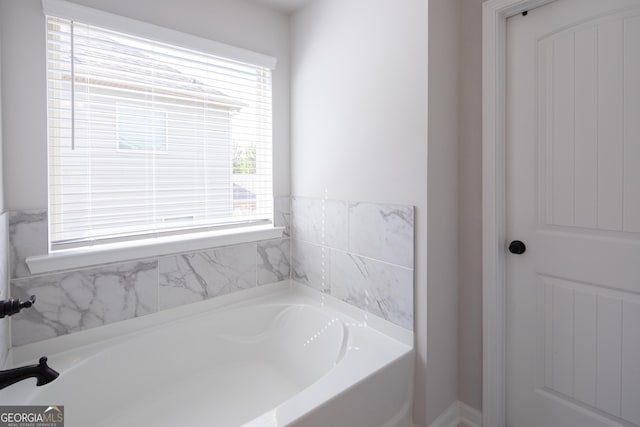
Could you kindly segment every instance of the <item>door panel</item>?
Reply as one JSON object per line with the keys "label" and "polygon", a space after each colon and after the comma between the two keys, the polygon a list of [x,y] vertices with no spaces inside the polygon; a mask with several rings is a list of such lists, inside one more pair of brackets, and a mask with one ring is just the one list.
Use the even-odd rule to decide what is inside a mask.
{"label": "door panel", "polygon": [[541,163],[546,180],[544,201],[547,206],[545,220],[546,225],[575,226],[605,230],[639,232],[640,212],[638,206],[640,195],[640,176],[636,167],[640,159],[637,152],[640,129],[637,122],[638,108],[634,103],[640,96],[637,86],[640,82],[640,50],[636,44],[640,37],[640,19],[634,11],[576,26],[537,41],[539,61],[538,84],[540,88],[540,127],[549,130],[542,134],[541,142],[548,153],[547,161]]}
{"label": "door panel", "polygon": [[539,275],[539,283],[544,315],[544,377],[542,386],[609,414],[636,423],[640,422],[634,411],[638,404],[637,400],[640,395],[638,376],[638,332],[640,305],[640,295],[615,290],[574,281]]}
{"label": "door panel", "polygon": [[640,426],[640,0],[561,0],[507,20],[507,232],[510,240],[523,239],[529,248],[523,255],[507,255],[507,422],[509,427],[569,427]]}

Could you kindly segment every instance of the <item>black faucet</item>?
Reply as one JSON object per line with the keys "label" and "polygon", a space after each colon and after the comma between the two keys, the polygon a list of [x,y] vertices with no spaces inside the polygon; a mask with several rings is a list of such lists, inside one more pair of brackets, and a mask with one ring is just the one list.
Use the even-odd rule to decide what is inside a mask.
{"label": "black faucet", "polygon": [[37,380],[36,386],[41,386],[49,383],[56,379],[60,374],[47,365],[47,357],[41,357],[38,364],[26,366],[0,371],[0,389],[1,389],[28,378],[35,377]]}
{"label": "black faucet", "polygon": [[36,295],[31,295],[30,299],[26,301],[21,301],[17,299],[12,298],[5,300],[0,301],[0,318],[4,318],[6,316],[10,316],[17,313],[22,309],[31,307],[35,303],[36,299]]}

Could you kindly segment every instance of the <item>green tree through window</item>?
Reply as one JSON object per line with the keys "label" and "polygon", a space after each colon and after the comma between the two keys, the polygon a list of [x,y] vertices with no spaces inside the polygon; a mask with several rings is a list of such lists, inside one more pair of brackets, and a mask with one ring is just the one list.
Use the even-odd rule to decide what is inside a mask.
{"label": "green tree through window", "polygon": [[256,147],[254,146],[244,147],[234,144],[233,149],[233,174],[256,174]]}

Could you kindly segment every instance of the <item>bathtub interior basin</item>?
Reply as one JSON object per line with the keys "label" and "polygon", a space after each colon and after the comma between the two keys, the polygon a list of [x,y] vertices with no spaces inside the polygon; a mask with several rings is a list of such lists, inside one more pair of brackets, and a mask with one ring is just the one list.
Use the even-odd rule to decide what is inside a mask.
{"label": "bathtub interior basin", "polygon": [[[404,358],[411,360],[412,346],[406,333],[399,339],[388,332],[398,332],[389,324],[385,332],[371,326],[365,313],[330,298],[289,283],[283,283],[237,296],[223,306],[209,301],[182,308],[92,330],[12,349],[13,364],[17,366],[31,363],[42,355],[49,356],[49,365],[61,373],[57,380],[43,387],[34,387],[35,381],[27,380],[0,391],[1,404],[65,405],[65,426],[169,426],[182,425],[205,426],[241,426],[314,425],[313,414],[324,417],[322,408],[341,398],[362,384],[367,378],[371,379]],[[411,363],[405,363],[399,392],[410,394]],[[398,414],[388,411],[389,420]],[[407,402],[398,402],[406,410]]]}

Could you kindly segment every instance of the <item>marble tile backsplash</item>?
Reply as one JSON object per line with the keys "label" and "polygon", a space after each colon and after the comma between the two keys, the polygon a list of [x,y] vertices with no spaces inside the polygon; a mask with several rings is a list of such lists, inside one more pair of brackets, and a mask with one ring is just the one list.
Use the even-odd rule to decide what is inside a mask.
{"label": "marble tile backsplash", "polygon": [[292,279],[325,293],[329,293],[372,314],[383,318],[408,329],[413,329],[414,210],[412,206],[354,202],[297,197],[293,197],[291,217],[292,240],[291,273]]}
{"label": "marble tile backsplash", "polygon": [[257,244],[252,243],[242,245],[216,248],[208,251],[159,258],[159,304],[160,310],[203,300],[256,286],[256,279],[257,265],[256,260]]}
{"label": "marble tile backsplash", "polygon": [[17,346],[144,315],[157,311],[158,289],[157,283],[158,263],[155,259],[111,265],[102,267],[11,280],[11,295],[22,300],[28,299],[30,295],[36,295],[38,301],[30,308],[12,316],[13,345]]}
{"label": "marble tile backsplash", "polygon": [[292,280],[304,284],[324,293],[330,293],[331,283],[331,269],[330,257],[331,249],[327,247],[295,239],[292,239],[291,276]]}
{"label": "marble tile backsplash", "polygon": [[346,252],[332,251],[331,262],[331,291],[332,295],[364,310],[408,329],[412,329],[413,323],[413,270],[403,267],[385,263]]}
{"label": "marble tile backsplash", "polygon": [[348,230],[349,252],[408,268],[413,268],[414,220],[413,208],[404,206],[375,204],[371,203],[349,203]]}
{"label": "marble tile backsplash", "polygon": [[294,197],[292,200],[292,211],[294,215],[292,226],[292,233],[296,239],[319,245],[345,250],[348,250],[348,210],[349,206],[347,202],[342,201]]}
{"label": "marble tile backsplash", "polygon": [[290,237],[291,229],[290,231],[291,215],[291,197],[276,197],[274,200],[274,225],[284,227],[283,237]]}
{"label": "marble tile backsplash", "polygon": [[31,275],[25,261],[27,256],[47,253],[47,214],[45,210],[11,212],[9,216],[11,281],[10,290],[12,296],[24,299],[35,293],[38,302],[31,308],[11,317],[12,345],[18,346],[143,315],[257,286],[289,279],[290,251],[290,197],[275,198],[275,225],[286,227],[284,238],[215,248],[210,250],[166,256],[41,275]]}
{"label": "marble tile backsplash", "polygon": [[257,243],[257,284],[262,285],[286,280],[290,278],[290,239],[276,239],[272,240],[261,241]]}
{"label": "marble tile backsplash", "polygon": [[48,249],[48,227],[47,210],[21,210],[21,211],[9,211],[10,273],[12,279],[16,278],[27,277],[31,275],[25,260],[29,256],[46,254]]}

